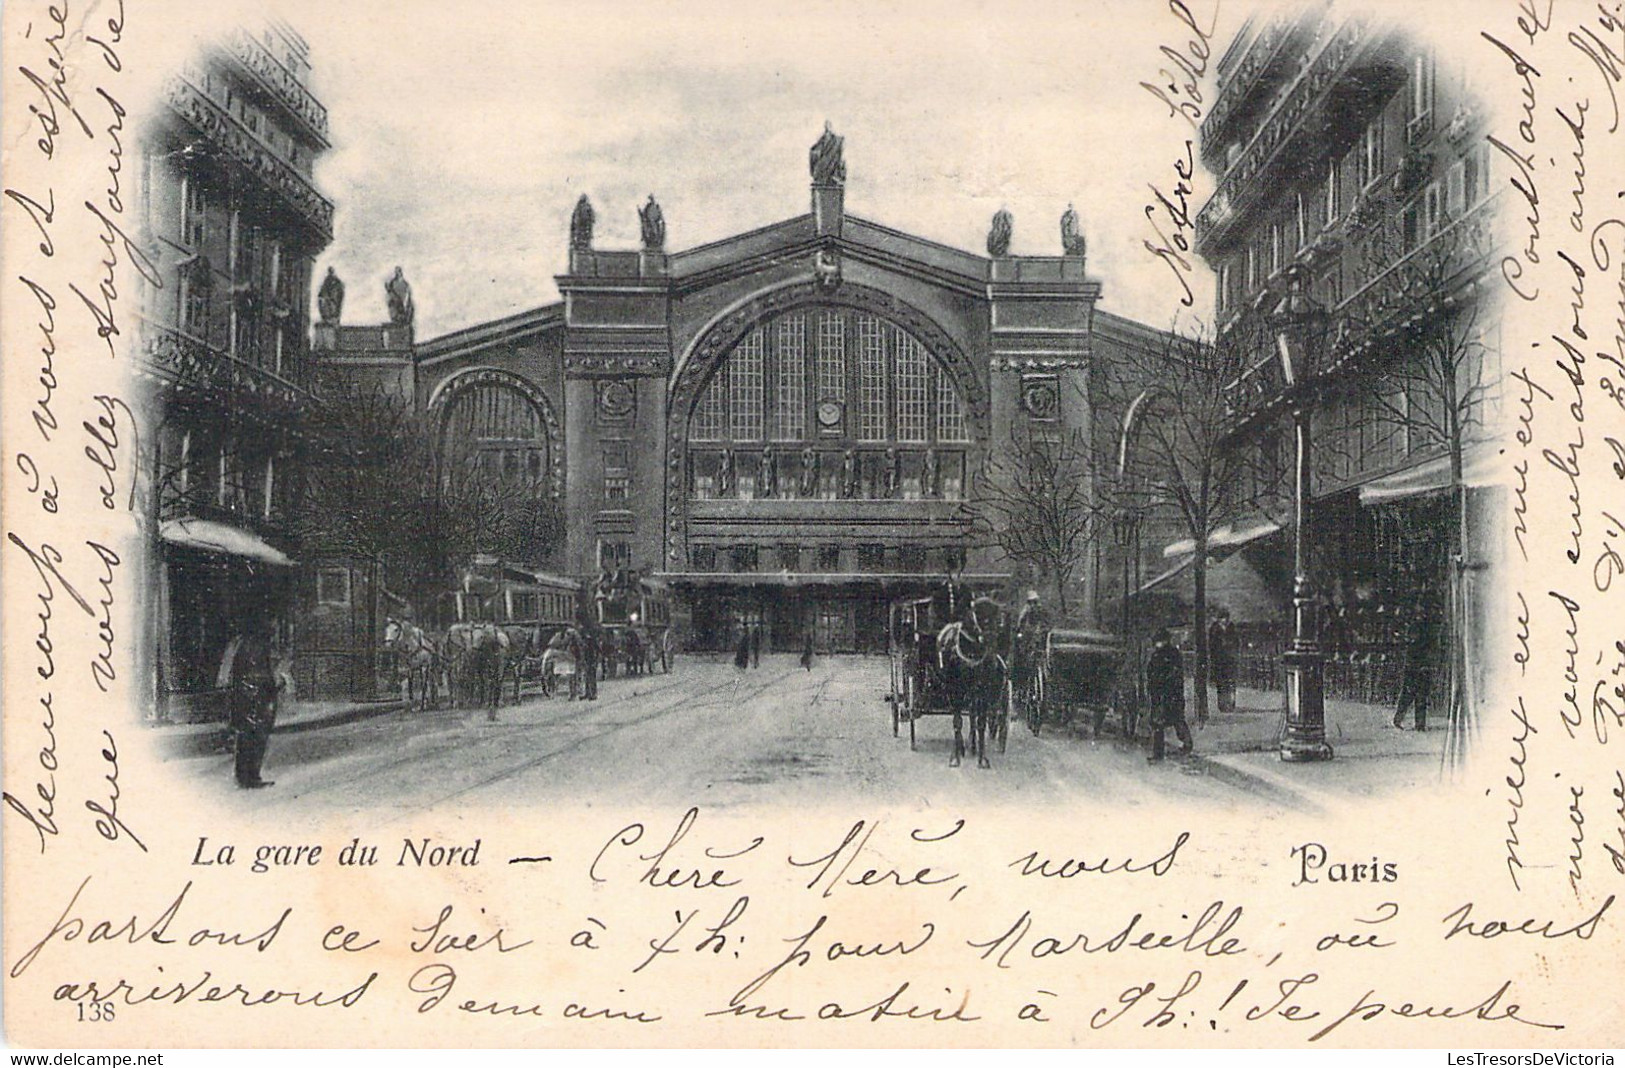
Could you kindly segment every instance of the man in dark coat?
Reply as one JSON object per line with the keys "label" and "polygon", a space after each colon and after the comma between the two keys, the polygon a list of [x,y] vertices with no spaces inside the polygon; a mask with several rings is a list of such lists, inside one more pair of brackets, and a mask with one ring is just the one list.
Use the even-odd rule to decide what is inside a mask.
{"label": "man in dark coat", "polygon": [[751,666],[754,670],[760,666],[761,645],[762,643],[761,624],[757,623],[751,626],[750,649]]}
{"label": "man in dark coat", "polygon": [[1189,754],[1193,748],[1193,740],[1185,716],[1184,670],[1182,656],[1167,630],[1158,631],[1155,645],[1146,663],[1147,696],[1150,706],[1153,748],[1148,761],[1154,763],[1164,760],[1165,731],[1171,727],[1181,740],[1183,754]]}
{"label": "man in dark coat", "polygon": [[277,712],[277,700],[280,683],[277,678],[269,623],[257,619],[239,636],[230,671],[230,724],[236,735],[235,777],[239,787],[247,789],[268,787],[275,784],[261,777],[261,771]]}
{"label": "man in dark coat", "polygon": [[593,701],[597,699],[599,665],[600,653],[600,629],[590,621],[581,630],[580,644],[581,652],[577,670],[583,685],[583,700]]}
{"label": "man in dark coat", "polygon": [[734,666],[738,669],[743,670],[749,668],[751,645],[751,629],[749,623],[743,623],[741,628],[734,659]]}
{"label": "man in dark coat", "polygon": [[814,657],[814,630],[810,627],[806,630],[800,662],[804,669],[810,671]]}
{"label": "man in dark coat", "polygon": [[1402,728],[1402,720],[1408,710],[1413,711],[1415,731],[1427,731],[1427,712],[1432,683],[1438,633],[1438,623],[1428,594],[1424,590],[1412,607],[1406,631],[1401,687],[1393,723],[1394,728]]}
{"label": "man in dark coat", "polygon": [[1208,643],[1210,671],[1216,692],[1218,711],[1222,714],[1233,714],[1236,710],[1237,664],[1237,643],[1234,629],[1228,610],[1222,607],[1215,610],[1215,619],[1209,628]]}

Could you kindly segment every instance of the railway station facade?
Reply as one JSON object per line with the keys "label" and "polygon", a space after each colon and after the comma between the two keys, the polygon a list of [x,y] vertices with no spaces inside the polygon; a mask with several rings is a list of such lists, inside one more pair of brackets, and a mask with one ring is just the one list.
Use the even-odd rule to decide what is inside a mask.
{"label": "railway station facade", "polygon": [[[557,302],[420,343],[398,328],[320,324],[315,332],[326,378],[409,396],[446,440],[460,439],[506,471],[523,471],[562,507],[563,543],[538,547],[532,566],[574,576],[627,570],[668,583],[690,648],[726,648],[744,623],[761,629],[765,649],[800,649],[810,628],[820,650],[883,650],[888,602],[957,576],[988,587],[1028,580],[976,531],[978,474],[1020,440],[1072,436],[1106,453],[1118,420],[1096,409],[1093,369],[1127,345],[1158,345],[1157,332],[1096,309],[1103,287],[1089,277],[1075,213],[1062,218],[1055,256],[1012,255],[1007,212],[995,217],[986,256],[952,248],[848,214],[840,140],[827,131],[811,153],[810,211],[773,225],[681,252],[665,250],[665,219],[654,199],[640,209],[642,248],[604,250],[593,243],[594,210],[585,196],[576,206]],[[1068,596],[1092,616],[1102,596],[1099,558],[1084,563]]]}

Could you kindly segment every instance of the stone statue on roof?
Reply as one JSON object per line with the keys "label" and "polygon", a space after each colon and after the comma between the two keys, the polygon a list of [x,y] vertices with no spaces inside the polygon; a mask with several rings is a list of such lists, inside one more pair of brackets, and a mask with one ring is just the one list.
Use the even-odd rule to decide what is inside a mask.
{"label": "stone statue on roof", "polygon": [[385,284],[387,305],[391,324],[396,325],[410,325],[413,321],[415,313],[411,289],[400,266],[396,266],[394,273]]}
{"label": "stone statue on roof", "polygon": [[638,209],[643,247],[646,251],[657,252],[663,250],[666,237],[666,228],[662,210],[651,192],[646,205]]}
{"label": "stone statue on roof", "polygon": [[595,222],[595,213],[586,194],[582,194],[574,207],[570,222],[570,245],[572,249],[586,250],[592,247],[593,230]]}
{"label": "stone statue on roof", "polygon": [[344,284],[336,274],[335,269],[330,265],[326,275],[319,289],[317,299],[320,322],[336,324],[340,321],[345,292]]}
{"label": "stone statue on roof", "polygon": [[826,121],[823,132],[811,148],[809,164],[813,185],[836,186],[844,185],[846,174],[843,155],[844,138],[834,133],[830,122]]}
{"label": "stone statue on roof", "polygon": [[1080,218],[1070,202],[1060,221],[1063,255],[1081,257],[1086,253],[1086,241],[1080,229]]}
{"label": "stone statue on roof", "polygon": [[994,215],[987,240],[987,250],[990,257],[1001,258],[1008,255],[1013,231],[1013,217],[1007,209],[1001,207]]}

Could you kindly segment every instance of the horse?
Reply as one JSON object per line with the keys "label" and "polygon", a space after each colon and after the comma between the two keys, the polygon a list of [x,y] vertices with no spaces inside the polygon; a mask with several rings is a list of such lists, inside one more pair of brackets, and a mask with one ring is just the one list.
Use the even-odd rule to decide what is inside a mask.
{"label": "horse", "polygon": [[427,709],[438,702],[437,680],[441,667],[441,653],[434,641],[418,626],[391,616],[386,618],[383,639],[384,647],[396,653],[399,658],[399,667],[409,706],[414,699],[414,682],[419,682],[415,695],[421,709]]}
{"label": "horse", "polygon": [[1008,665],[1004,650],[1004,615],[998,603],[987,597],[977,597],[968,607],[962,619],[947,624],[937,632],[936,656],[941,688],[953,710],[954,747],[949,766],[958,767],[966,750],[962,729],[962,714],[969,713],[971,741],[981,769],[991,768],[987,753],[988,736],[995,730],[991,721],[998,712],[1005,693]]}
{"label": "horse", "polygon": [[624,659],[624,668],[626,676],[643,675],[647,670],[646,641],[638,628],[632,627],[625,632],[622,650]]}
{"label": "horse", "polygon": [[541,655],[540,670],[544,695],[551,697],[556,691],[558,677],[566,677],[569,681],[569,700],[576,700],[580,694],[581,635],[574,627],[565,627],[557,631],[547,642]]}
{"label": "horse", "polygon": [[511,639],[497,624],[486,622],[464,622],[455,624],[448,630],[444,645],[454,678],[477,707],[486,707],[490,719],[494,720],[501,698],[502,681],[506,673],[512,647]]}
{"label": "horse", "polygon": [[514,699],[517,703],[520,698],[524,672],[527,665],[539,667],[543,644],[542,628],[538,625],[514,624],[498,624],[499,628],[508,640],[508,652],[503,664],[502,674],[504,679],[511,677],[514,689]]}

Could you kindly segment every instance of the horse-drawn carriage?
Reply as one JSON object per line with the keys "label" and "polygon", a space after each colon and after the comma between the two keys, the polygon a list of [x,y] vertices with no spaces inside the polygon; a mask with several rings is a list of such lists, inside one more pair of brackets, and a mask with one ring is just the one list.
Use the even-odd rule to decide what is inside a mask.
{"label": "horse-drawn carriage", "polygon": [[1080,713],[1092,715],[1097,735],[1116,698],[1124,659],[1123,643],[1109,634],[1092,630],[1034,627],[1031,616],[1015,617],[989,596],[944,589],[936,595],[894,602],[890,610],[891,703],[894,737],[906,722],[912,749],[917,744],[916,723],[925,716],[954,716],[954,766],[967,751],[961,724],[966,715],[970,721],[969,745],[982,767],[988,767],[987,745],[996,744],[1001,755],[1006,750],[1010,719],[1023,717],[1036,736],[1043,722],[1069,722]]}
{"label": "horse-drawn carriage", "polygon": [[623,572],[601,575],[595,584],[594,601],[601,630],[601,664],[606,678],[619,671],[627,675],[653,674],[657,666],[665,673],[670,673],[675,651],[671,625],[670,596],[668,588],[658,581]]}
{"label": "horse-drawn carriage", "polygon": [[579,585],[571,580],[519,568],[488,556],[478,556],[463,574],[460,588],[443,593],[434,605],[434,632],[404,618],[389,616],[384,627],[384,648],[394,655],[408,700],[417,700],[424,708],[437,703],[442,683],[452,703],[496,709],[509,682],[517,701],[522,684],[543,674],[545,654],[557,635],[574,624]]}
{"label": "horse-drawn carriage", "polygon": [[1107,715],[1116,700],[1125,653],[1123,643],[1112,635],[1092,630],[1054,628],[1044,638],[1043,652],[1025,692],[1016,694],[1016,701],[1032,732],[1037,735],[1045,721],[1055,724],[1071,723],[1079,714],[1090,716],[1096,737],[1100,734]]}
{"label": "horse-drawn carriage", "polygon": [[[971,598],[963,611],[955,611],[958,594],[946,590],[942,596],[913,598],[895,603],[890,610],[891,703],[894,737],[907,722],[911,749],[917,745],[917,721],[928,716],[953,716],[954,740],[950,764],[957,767],[966,752],[975,752],[980,767],[989,767],[987,744],[996,743],[1002,754],[1007,744],[1010,707],[1006,617],[998,602],[984,595]],[[969,717],[969,747],[963,725]]]}

